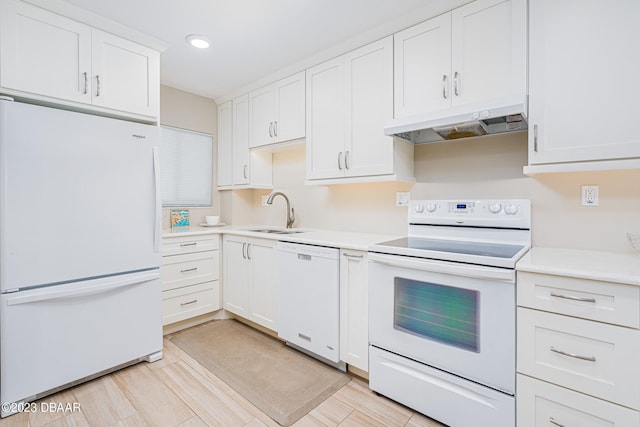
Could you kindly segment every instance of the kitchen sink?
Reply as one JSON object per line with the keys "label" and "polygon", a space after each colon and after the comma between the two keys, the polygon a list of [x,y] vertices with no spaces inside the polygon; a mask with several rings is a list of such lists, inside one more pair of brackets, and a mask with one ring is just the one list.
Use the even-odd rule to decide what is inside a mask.
{"label": "kitchen sink", "polygon": [[267,228],[256,228],[252,229],[248,229],[247,231],[262,233],[279,234],[296,234],[305,232],[305,230],[289,229]]}

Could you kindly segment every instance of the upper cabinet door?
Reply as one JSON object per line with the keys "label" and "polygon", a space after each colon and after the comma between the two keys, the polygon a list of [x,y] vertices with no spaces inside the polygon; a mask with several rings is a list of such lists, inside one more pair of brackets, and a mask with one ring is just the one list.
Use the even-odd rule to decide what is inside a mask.
{"label": "upper cabinet door", "polygon": [[307,70],[306,81],[306,94],[307,137],[306,141],[307,173],[307,179],[335,178],[344,176],[345,116],[344,106],[345,102],[344,87],[344,57],[339,57]]}
{"label": "upper cabinet door", "polygon": [[530,28],[529,91],[529,164],[562,163],[640,157],[640,135],[638,131],[638,98],[640,94],[640,32],[640,3],[636,0],[619,0],[612,2],[593,0],[536,0],[529,3]]}
{"label": "upper cabinet door", "polygon": [[251,175],[250,164],[249,137],[249,96],[245,94],[233,100],[233,128],[232,132],[233,136],[233,185],[239,185],[249,184]]}
{"label": "upper cabinet door", "polygon": [[345,70],[346,116],[346,140],[344,155],[345,176],[360,176],[392,174],[394,165],[394,145],[392,137],[384,135],[384,125],[393,118],[393,42],[391,36],[344,55]]}
{"label": "upper cabinet door", "polygon": [[91,28],[85,25],[23,2],[13,1],[2,1],[0,12],[0,83],[2,87],[64,100],[87,103],[91,102],[90,84],[91,74]]}
{"label": "upper cabinet door", "polygon": [[159,110],[159,53],[153,50],[113,35],[97,30],[92,30],[92,81],[93,85],[92,96],[94,105],[156,117]]}
{"label": "upper cabinet door", "polygon": [[511,95],[524,95],[527,91],[527,23],[526,0],[478,0],[452,11],[452,57],[451,68],[452,90],[452,106],[473,103]]}
{"label": "upper cabinet door", "polygon": [[402,31],[394,35],[395,56],[394,60],[395,114],[396,118],[404,117],[419,113],[441,110],[450,107],[451,87],[450,75],[451,63],[451,14],[447,13]]}
{"label": "upper cabinet door", "polygon": [[273,134],[275,138],[275,142],[282,142],[306,137],[305,136],[305,71],[279,81],[273,85],[275,98],[275,113],[273,127]]}
{"label": "upper cabinet door", "polygon": [[249,97],[249,144],[251,148],[267,145],[274,142],[274,95],[273,86],[270,85],[263,88],[250,92]]}

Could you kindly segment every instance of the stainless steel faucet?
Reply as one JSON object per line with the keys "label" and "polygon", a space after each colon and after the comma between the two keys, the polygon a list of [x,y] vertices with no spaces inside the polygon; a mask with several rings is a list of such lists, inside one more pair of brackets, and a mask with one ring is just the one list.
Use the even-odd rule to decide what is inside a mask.
{"label": "stainless steel faucet", "polygon": [[272,205],[273,201],[276,196],[281,196],[285,199],[287,207],[287,217],[286,228],[292,228],[295,221],[295,215],[294,210],[291,206],[288,197],[284,193],[277,191],[273,191],[268,197],[266,201],[267,204]]}

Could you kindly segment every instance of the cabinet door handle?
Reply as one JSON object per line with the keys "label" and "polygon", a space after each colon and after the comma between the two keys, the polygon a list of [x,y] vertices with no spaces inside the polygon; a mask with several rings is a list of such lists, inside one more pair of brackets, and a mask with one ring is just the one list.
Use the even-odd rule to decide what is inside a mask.
{"label": "cabinet door handle", "polygon": [[343,256],[349,258],[360,259],[364,258],[364,255],[360,254],[360,255],[345,253],[343,253]]}
{"label": "cabinet door handle", "polygon": [[269,136],[271,137],[275,136],[273,134],[273,122],[270,122],[269,127]]}
{"label": "cabinet door handle", "polygon": [[97,82],[96,91],[96,97],[99,97],[100,95],[100,80],[99,75],[96,75],[96,84]]}
{"label": "cabinet door handle", "polygon": [[343,152],[339,152],[338,155],[338,166],[339,170],[343,170],[342,164],[342,160]]}
{"label": "cabinet door handle", "polygon": [[83,94],[87,94],[88,92],[88,73],[86,72],[83,73],[84,81],[84,87]]}
{"label": "cabinet door handle", "polygon": [[243,175],[246,180],[248,177],[247,171],[248,167],[248,165],[244,165],[243,170]]}
{"label": "cabinet door handle", "polygon": [[443,75],[442,84],[442,95],[444,99],[448,99],[447,88],[447,75],[445,74]]}
{"label": "cabinet door handle", "polygon": [[182,306],[190,305],[196,303],[197,303],[198,300],[196,299],[186,302],[182,303],[179,304]]}
{"label": "cabinet door handle", "polygon": [[459,73],[456,71],[454,74],[454,92],[455,96],[459,96]]}
{"label": "cabinet door handle", "polygon": [[247,259],[246,253],[246,249],[247,243],[243,243],[242,253],[243,259]]}
{"label": "cabinet door handle", "polygon": [[190,268],[181,270],[181,273],[185,273],[189,272],[196,271],[199,269],[196,267],[192,267],[194,268]]}
{"label": "cabinet door handle", "polygon": [[349,163],[350,151],[346,151],[345,154],[345,169],[350,169]]}
{"label": "cabinet door handle", "polygon": [[274,121],[274,136],[277,137],[278,135],[278,122],[276,121]]}
{"label": "cabinet door handle", "polygon": [[550,423],[556,426],[561,427],[565,427],[564,424],[562,424],[558,422],[552,417],[550,417],[549,420]]}
{"label": "cabinet door handle", "polygon": [[579,297],[568,295],[557,294],[557,293],[552,292],[551,291],[550,296],[574,301],[590,303],[596,303],[596,299],[594,298]]}
{"label": "cabinet door handle", "polygon": [[180,244],[180,248],[181,247],[196,246],[197,244],[197,242],[191,242],[189,243],[184,243]]}
{"label": "cabinet door handle", "polygon": [[533,148],[534,152],[538,152],[538,125],[536,124],[535,123],[533,128],[534,140],[534,146]]}
{"label": "cabinet door handle", "polygon": [[247,244],[247,259],[250,260],[252,259],[251,255],[250,250],[252,246],[252,244],[248,243]]}
{"label": "cabinet door handle", "polygon": [[566,356],[582,360],[594,362],[596,361],[596,357],[594,356],[583,356],[559,350],[552,346],[548,348],[550,351]]}

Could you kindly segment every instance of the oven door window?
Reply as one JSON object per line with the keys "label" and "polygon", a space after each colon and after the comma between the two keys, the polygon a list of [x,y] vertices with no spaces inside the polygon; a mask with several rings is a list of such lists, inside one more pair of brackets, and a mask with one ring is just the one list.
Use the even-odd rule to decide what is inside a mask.
{"label": "oven door window", "polygon": [[477,291],[396,277],[395,282],[394,311],[394,328],[406,332],[470,351],[479,352],[479,292]]}

